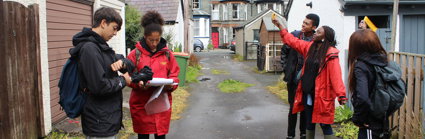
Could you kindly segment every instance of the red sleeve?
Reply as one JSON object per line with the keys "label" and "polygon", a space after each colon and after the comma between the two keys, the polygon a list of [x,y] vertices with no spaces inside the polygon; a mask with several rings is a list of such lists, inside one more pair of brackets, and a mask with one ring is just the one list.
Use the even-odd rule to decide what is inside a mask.
{"label": "red sleeve", "polygon": [[[170,56],[169,67],[169,74],[168,78],[173,80],[175,83],[179,83],[179,79],[178,77],[180,70],[180,68],[177,62],[175,57],[172,53],[171,51],[169,52]],[[174,85],[173,88],[173,92],[176,88],[177,90],[178,85]]]}
{"label": "red sleeve", "polygon": [[312,42],[305,41],[293,36],[292,34],[287,31],[287,29],[284,29],[280,31],[280,33],[283,43],[287,44],[290,47],[294,49],[305,57],[306,57],[308,51],[310,46],[311,46]]}
{"label": "red sleeve", "polygon": [[[139,70],[138,67],[138,65],[135,65],[135,63],[136,59],[135,52],[137,48],[136,48],[132,50],[127,57],[127,59],[129,59],[135,66],[135,69]],[[133,83],[129,84],[131,85],[126,85],[128,86],[134,89],[140,88],[139,87],[137,84]],[[132,75],[133,71],[129,71],[130,76]]]}
{"label": "red sleeve", "polygon": [[328,70],[332,87],[338,98],[342,96],[346,97],[346,89],[344,83],[342,79],[342,74],[340,65],[339,60],[339,58],[335,58],[331,60],[327,63],[329,70]]}

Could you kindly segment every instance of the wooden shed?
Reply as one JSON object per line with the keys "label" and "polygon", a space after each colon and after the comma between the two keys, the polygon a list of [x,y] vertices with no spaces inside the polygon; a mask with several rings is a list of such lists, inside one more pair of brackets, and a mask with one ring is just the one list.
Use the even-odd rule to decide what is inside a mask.
{"label": "wooden shed", "polygon": [[[263,17],[260,27],[260,44],[262,48],[260,53],[262,53],[264,57],[265,62],[264,63],[264,70],[267,71],[281,71],[283,70],[280,62],[281,51],[281,47],[282,49],[283,45],[279,32],[280,30],[272,23],[271,18],[272,17]],[[286,21],[283,19],[278,19],[283,26],[286,26]]]}

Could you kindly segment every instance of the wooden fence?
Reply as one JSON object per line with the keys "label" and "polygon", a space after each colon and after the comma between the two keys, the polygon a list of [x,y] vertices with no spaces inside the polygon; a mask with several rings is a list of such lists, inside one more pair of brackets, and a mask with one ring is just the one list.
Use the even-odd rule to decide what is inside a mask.
{"label": "wooden fence", "polygon": [[425,55],[414,54],[410,53],[398,52],[389,52],[389,59],[394,61],[400,65],[402,69],[402,79],[406,82],[407,88],[407,96],[401,108],[391,118],[391,127],[397,127],[392,133],[395,138],[404,139],[413,139],[420,138],[423,134],[423,114],[423,97],[424,75],[425,59]]}
{"label": "wooden fence", "polygon": [[0,56],[0,139],[11,139],[34,138],[42,137],[44,133],[43,129],[43,118],[41,82],[39,31],[38,5],[33,5],[26,7],[16,2],[4,2],[0,0]]}

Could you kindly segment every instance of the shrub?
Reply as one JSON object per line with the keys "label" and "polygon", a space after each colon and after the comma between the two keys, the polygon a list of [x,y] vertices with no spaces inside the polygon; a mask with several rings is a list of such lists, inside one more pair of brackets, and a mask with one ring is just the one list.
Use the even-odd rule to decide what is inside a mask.
{"label": "shrub", "polygon": [[139,11],[135,8],[130,6],[126,6],[125,9],[125,24],[126,44],[126,48],[134,49],[135,47],[136,42],[140,40],[140,39],[143,35],[144,30],[142,26],[141,25],[141,15]]}

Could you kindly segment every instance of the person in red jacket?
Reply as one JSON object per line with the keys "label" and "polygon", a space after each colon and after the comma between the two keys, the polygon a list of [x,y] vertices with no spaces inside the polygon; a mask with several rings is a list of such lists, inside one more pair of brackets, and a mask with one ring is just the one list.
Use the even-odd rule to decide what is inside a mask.
{"label": "person in red jacket", "polygon": [[341,69],[338,56],[339,50],[335,48],[336,43],[335,38],[335,34],[332,28],[325,26],[320,27],[313,36],[313,41],[311,42],[301,40],[295,37],[285,29],[283,27],[276,19],[271,21],[281,30],[280,34],[283,42],[301,54],[306,59],[302,70],[301,79],[298,85],[292,112],[295,113],[305,110],[307,123],[307,128],[306,133],[308,139],[314,138],[315,124],[319,123],[325,136],[325,139],[332,138],[333,134],[332,128],[330,124],[333,124],[334,120],[335,106],[335,98],[338,97],[338,100],[341,105],[345,104],[346,99],[345,87],[342,78]]}
{"label": "person in red jacket", "polygon": [[[180,70],[177,62],[174,56],[166,45],[167,43],[165,39],[161,37],[163,32],[162,25],[164,24],[164,20],[160,14],[156,11],[148,11],[142,18],[142,25],[144,29],[144,37],[135,45],[135,49],[128,54],[128,58],[132,63],[136,64],[136,49],[141,52],[139,59],[136,66],[138,72],[146,66],[151,67],[153,74],[153,78],[162,78],[173,79],[174,83],[179,83],[178,75]],[[166,111],[149,115],[146,111],[145,106],[152,94],[158,87],[150,86],[146,85],[142,80],[138,83],[132,83],[129,85],[132,89],[130,100],[130,110],[132,118],[134,132],[138,133],[138,139],[148,139],[150,134],[155,134],[155,139],[165,139],[165,135],[168,133],[171,115],[171,108]],[[170,105],[172,101],[172,97],[171,93],[177,88],[177,85],[166,85],[162,93],[167,93]]]}

